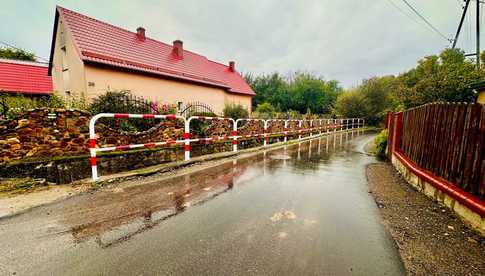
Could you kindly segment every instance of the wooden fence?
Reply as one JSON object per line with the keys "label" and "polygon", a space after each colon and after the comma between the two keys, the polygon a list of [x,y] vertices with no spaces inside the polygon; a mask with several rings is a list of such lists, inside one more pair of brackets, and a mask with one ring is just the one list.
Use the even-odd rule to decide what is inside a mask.
{"label": "wooden fence", "polygon": [[485,200],[485,106],[481,104],[449,103],[434,103],[407,110],[403,112],[402,126],[399,150],[411,159],[422,168],[430,171],[434,174],[447,180],[467,192]]}

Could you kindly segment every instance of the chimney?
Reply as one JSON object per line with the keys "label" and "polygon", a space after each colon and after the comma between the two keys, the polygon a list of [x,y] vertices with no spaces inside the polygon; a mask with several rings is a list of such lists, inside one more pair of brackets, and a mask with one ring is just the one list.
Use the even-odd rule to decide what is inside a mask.
{"label": "chimney", "polygon": [[229,64],[229,69],[231,72],[235,72],[235,62],[234,61],[230,61]]}
{"label": "chimney", "polygon": [[146,37],[145,36],[145,29],[142,27],[138,27],[137,30],[137,38],[141,41],[145,41]]}
{"label": "chimney", "polygon": [[173,41],[173,51],[176,56],[182,59],[183,57],[183,42],[180,40],[177,40]]}

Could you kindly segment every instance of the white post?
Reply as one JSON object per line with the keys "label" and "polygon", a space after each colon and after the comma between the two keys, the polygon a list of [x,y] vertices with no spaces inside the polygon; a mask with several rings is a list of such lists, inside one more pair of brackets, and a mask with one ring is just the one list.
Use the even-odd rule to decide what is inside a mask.
{"label": "white post", "polygon": [[238,134],[237,124],[239,120],[238,118],[237,120],[233,121],[233,129],[232,133],[233,139],[232,137],[233,152],[237,152],[238,148],[237,136]]}
{"label": "white post", "polygon": [[288,128],[288,120],[285,120],[284,123],[284,142],[287,142]]}
{"label": "white post", "polygon": [[190,123],[192,118],[189,118],[189,119],[185,121],[184,134],[184,140],[185,138],[184,146],[184,150],[185,156],[184,160],[187,161],[191,160],[190,159]]}
{"label": "white post", "polygon": [[92,173],[92,180],[95,181],[99,180],[99,178],[97,170],[97,165],[96,152],[97,154],[96,145],[95,123],[98,119],[102,117],[113,117],[112,115],[100,113],[92,117],[89,123],[89,142],[90,148],[89,146],[90,156],[90,161]]}
{"label": "white post", "polygon": [[268,130],[267,132],[268,122],[270,120],[265,120],[264,123],[264,131],[263,135],[264,139],[263,146],[265,147],[267,146],[268,132],[267,134]]}
{"label": "white post", "polygon": [[299,120],[298,130],[299,136],[298,140],[301,140],[302,136],[301,134],[302,120]]}
{"label": "white post", "polygon": [[313,120],[310,120],[310,128],[309,126],[310,130],[310,137],[314,136],[313,135]]}

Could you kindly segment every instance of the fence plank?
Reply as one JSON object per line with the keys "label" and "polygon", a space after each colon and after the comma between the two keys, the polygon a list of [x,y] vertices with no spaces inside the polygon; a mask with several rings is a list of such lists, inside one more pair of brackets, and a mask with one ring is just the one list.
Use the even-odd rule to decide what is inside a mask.
{"label": "fence plank", "polygon": [[[485,106],[480,104],[446,103],[434,103],[404,111],[400,150],[421,167],[431,171],[436,175],[444,178],[466,191],[485,200]],[[391,124],[389,131],[391,135],[395,124]]]}

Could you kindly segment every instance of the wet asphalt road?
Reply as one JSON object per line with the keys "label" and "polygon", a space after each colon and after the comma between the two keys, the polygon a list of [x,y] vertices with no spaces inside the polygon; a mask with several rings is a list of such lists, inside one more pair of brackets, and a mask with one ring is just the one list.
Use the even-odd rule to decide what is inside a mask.
{"label": "wet asphalt road", "polygon": [[368,193],[364,167],[375,159],[360,152],[364,143],[373,137],[368,134],[354,132],[334,135],[271,151],[248,158],[225,163],[219,166],[166,180],[139,185],[120,185],[90,194],[84,194],[10,218],[0,220],[0,274],[6,275],[173,275],[402,275],[404,271],[395,246],[379,221],[379,214],[373,199]]}

